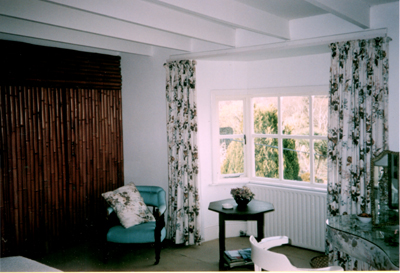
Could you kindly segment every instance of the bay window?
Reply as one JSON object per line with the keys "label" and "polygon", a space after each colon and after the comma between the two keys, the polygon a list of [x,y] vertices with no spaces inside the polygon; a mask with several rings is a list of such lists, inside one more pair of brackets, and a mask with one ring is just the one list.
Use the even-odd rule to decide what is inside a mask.
{"label": "bay window", "polygon": [[260,90],[222,90],[212,91],[213,163],[214,183],[237,182],[257,182],[274,183],[303,186],[323,187],[327,182],[327,132],[328,110],[328,86],[310,86],[306,87],[272,88]]}

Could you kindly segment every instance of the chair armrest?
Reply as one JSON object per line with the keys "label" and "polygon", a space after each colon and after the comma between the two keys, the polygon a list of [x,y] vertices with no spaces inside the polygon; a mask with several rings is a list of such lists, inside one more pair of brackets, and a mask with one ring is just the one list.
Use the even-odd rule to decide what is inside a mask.
{"label": "chair armrest", "polygon": [[164,190],[158,192],[158,210],[159,216],[163,215],[165,212],[167,207],[166,202],[166,195]]}
{"label": "chair armrest", "polygon": [[273,236],[275,237],[270,237],[262,239],[260,242],[260,246],[264,249],[269,249],[275,247],[280,246],[284,244],[288,244],[289,242],[289,238],[286,236]]}
{"label": "chair armrest", "polygon": [[[288,244],[289,242],[289,238],[286,236],[275,236],[271,237],[263,238],[258,244],[254,237],[253,238],[253,243],[255,243],[260,247],[267,250],[274,247],[280,246],[284,244]],[[251,239],[250,241],[252,241]]]}
{"label": "chair armrest", "polygon": [[159,216],[163,215],[165,213],[166,209],[166,204],[163,204],[159,206],[158,209]]}
{"label": "chair armrest", "polygon": [[112,207],[107,207],[106,211],[105,222],[105,227],[107,230],[113,226],[117,225],[121,224],[120,223],[119,219],[117,215]]}
{"label": "chair armrest", "polygon": [[164,218],[164,214],[166,210],[166,206],[164,205],[160,207],[154,207],[153,214],[156,219],[157,222],[160,218]]}
{"label": "chair armrest", "polygon": [[154,208],[153,213],[155,217],[159,217],[165,213],[167,207],[166,202],[166,194],[162,187],[156,186],[142,186],[138,185],[136,186],[140,193],[146,205],[155,207]]}
{"label": "chair armrest", "polygon": [[111,207],[108,207],[107,210],[107,216],[112,215],[110,214],[114,212],[114,209]]}

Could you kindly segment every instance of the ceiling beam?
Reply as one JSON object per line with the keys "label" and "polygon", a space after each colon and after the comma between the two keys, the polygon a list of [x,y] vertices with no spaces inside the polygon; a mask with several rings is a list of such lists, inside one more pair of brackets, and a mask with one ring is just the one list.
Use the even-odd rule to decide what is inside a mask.
{"label": "ceiling beam", "polygon": [[381,28],[383,29],[368,30],[350,33],[314,38],[298,40],[286,41],[262,45],[239,48],[193,53],[188,53],[173,55],[167,60],[168,62],[172,61],[189,59],[204,60],[231,61],[255,61],[280,58],[301,56],[317,54],[331,53],[329,46],[331,43],[342,42],[352,40],[365,39],[369,39],[387,35],[387,28]]}
{"label": "ceiling beam", "polygon": [[121,56],[122,52],[121,51],[117,51],[99,48],[91,47],[80,45],[70,44],[62,42],[46,40],[45,39],[33,38],[29,37],[5,33],[0,32],[0,39],[5,40],[19,42],[32,44],[42,46],[60,48],[74,50],[78,51],[96,53],[117,56]]}
{"label": "ceiling beam", "polygon": [[304,0],[313,5],[325,10],[330,13],[343,19],[364,29],[370,29],[370,7],[365,2],[358,0],[334,0],[336,1],[328,0]]}
{"label": "ceiling beam", "polygon": [[71,29],[93,34],[111,37],[149,45],[175,49],[183,51],[190,52],[192,43],[191,38],[186,37],[179,35],[119,20],[58,5],[46,2],[35,0],[0,0],[1,4],[0,15],[5,15],[11,17],[23,19],[34,22],[60,27],[60,32],[64,28]]}
{"label": "ceiling beam", "polygon": [[264,11],[262,11],[236,1],[228,0],[176,0],[147,0],[147,1],[160,4],[161,5],[166,5],[177,10],[188,12],[192,14],[219,22],[228,25],[266,35],[287,40],[290,39],[289,25],[289,21],[277,16]]}
{"label": "ceiling beam", "polygon": [[46,2],[50,2],[101,15],[148,27],[165,31],[197,39],[227,46],[231,47],[235,47],[235,29],[231,27],[195,16],[163,6],[158,5],[153,3],[139,0],[120,0],[116,1],[104,0],[70,0],[66,1],[62,0],[46,0]]}
{"label": "ceiling beam", "polygon": [[3,33],[39,39],[75,45],[84,46],[101,49],[143,55],[152,56],[153,50],[150,46],[137,43],[89,33],[82,32],[70,29],[65,29],[58,27],[40,23],[4,16],[0,15],[0,33]]}

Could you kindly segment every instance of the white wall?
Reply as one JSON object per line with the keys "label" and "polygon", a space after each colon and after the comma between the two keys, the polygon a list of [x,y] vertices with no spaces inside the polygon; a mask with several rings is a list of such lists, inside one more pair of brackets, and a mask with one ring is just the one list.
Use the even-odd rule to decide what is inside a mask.
{"label": "white wall", "polygon": [[[245,63],[237,62],[220,62],[199,60],[196,68],[198,113],[200,174],[201,196],[202,234],[206,241],[218,238],[218,214],[208,210],[209,202],[223,199],[230,198],[230,189],[239,185],[212,185],[211,116],[210,102],[211,98],[211,90],[220,89],[233,89],[317,85],[329,85],[330,54],[315,55],[277,59]],[[399,58],[398,3],[394,3],[380,6],[371,10],[371,22],[372,28],[378,28],[387,27],[389,36],[394,40],[390,43],[389,101],[390,100],[389,136],[390,148],[399,152]],[[291,29],[296,30],[298,39],[315,37],[323,35],[323,29],[327,29],[330,35],[343,33],[343,24],[336,24],[337,19],[329,17],[322,21],[320,15],[316,18],[302,19],[291,23]],[[229,221],[227,225],[226,236],[238,236],[240,230],[246,230],[246,225],[242,222]],[[348,27],[348,32],[360,31],[359,27]]]}
{"label": "white wall", "polygon": [[[218,214],[208,210],[208,206],[211,201],[226,199],[231,197],[229,193],[233,185],[217,186],[210,185],[212,181],[212,168],[211,115],[211,90],[216,89],[239,89],[247,87],[247,64],[243,63],[227,62],[198,61],[196,68],[196,83],[198,115],[198,135],[199,157],[199,178],[201,189],[200,193],[201,199],[200,203],[202,219],[201,227],[203,239],[207,241],[218,238]],[[246,226],[244,222],[238,222],[230,221],[226,223],[226,237],[238,236],[240,230],[245,230]]]}
{"label": "white wall", "polygon": [[155,185],[163,187],[166,192],[168,185],[167,156],[166,115],[165,86],[165,71],[163,64],[168,57],[175,52],[161,49],[154,52],[154,56],[150,57],[128,54],[121,54],[122,84],[123,124],[124,152],[124,161],[125,183],[133,182],[137,185]]}
{"label": "white wall", "polygon": [[388,28],[388,36],[392,38],[392,40],[389,45],[389,149],[395,151],[400,151],[399,116],[400,118],[399,107],[400,103],[399,88],[399,2],[395,3],[375,6],[371,8],[371,27],[376,29],[385,27]]}

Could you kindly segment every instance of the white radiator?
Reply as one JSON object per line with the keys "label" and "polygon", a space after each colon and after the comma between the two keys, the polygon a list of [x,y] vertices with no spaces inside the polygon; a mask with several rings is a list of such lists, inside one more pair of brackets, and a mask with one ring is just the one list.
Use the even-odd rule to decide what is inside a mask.
{"label": "white radiator", "polygon": [[[255,194],[255,199],[269,202],[274,205],[275,210],[265,214],[264,237],[283,235],[288,236],[291,240],[292,245],[323,252],[325,251],[325,239],[327,208],[327,193],[276,187],[261,185],[249,184],[248,186]],[[250,235],[256,235],[257,229],[255,222],[248,222],[248,228],[247,233]]]}

